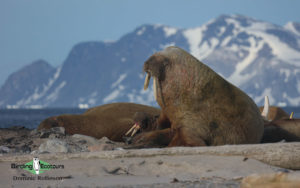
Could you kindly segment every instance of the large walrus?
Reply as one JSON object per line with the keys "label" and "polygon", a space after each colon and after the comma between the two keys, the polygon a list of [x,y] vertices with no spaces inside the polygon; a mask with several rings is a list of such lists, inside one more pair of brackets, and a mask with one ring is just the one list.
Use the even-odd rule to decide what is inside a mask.
{"label": "large walrus", "polygon": [[270,106],[268,96],[265,96],[265,102],[264,107],[260,108],[261,109],[265,127],[263,137],[261,142],[263,143],[278,142],[284,140],[289,142],[296,141],[300,141],[300,119],[294,119],[293,116],[293,112],[289,117],[287,113],[285,111],[278,107],[272,106]]}
{"label": "large walrus", "polygon": [[154,93],[155,97],[162,110],[160,117],[161,122],[168,122],[169,128],[162,126],[157,127],[162,127],[149,132],[142,133],[133,138],[133,144],[152,145],[159,144],[162,140],[170,146],[197,146],[235,144],[244,144],[259,143],[262,137],[264,128],[264,124],[258,108],[251,98],[239,89],[224,79],[207,66],[185,51],[177,47],[169,47],[164,50],[156,53],[149,58],[144,64],[144,70],[146,74],[144,89],[148,87],[150,78],[153,77]]}
{"label": "large walrus", "polygon": [[114,141],[123,141],[122,137],[131,126],[136,123],[134,119],[136,112],[141,112],[146,113],[154,117],[159,115],[160,111],[159,109],[152,107],[138,104],[130,103],[112,103],[92,108],[88,110],[84,113],[79,115],[62,115],[48,118],[41,122],[39,126],[38,125],[38,130],[43,129],[48,129],[52,127],[64,127],[68,134],[82,134],[99,138],[106,137]]}

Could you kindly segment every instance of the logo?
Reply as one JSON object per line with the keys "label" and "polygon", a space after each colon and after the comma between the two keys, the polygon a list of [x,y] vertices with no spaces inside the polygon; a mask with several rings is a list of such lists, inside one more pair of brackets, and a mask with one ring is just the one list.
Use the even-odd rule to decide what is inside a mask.
{"label": "logo", "polygon": [[11,166],[12,169],[22,169],[27,171],[33,174],[38,175],[43,173],[49,170],[54,169],[63,169],[64,167],[64,165],[52,165],[44,161],[40,160],[39,159],[38,157],[34,157],[32,161],[28,162],[25,164],[18,164],[12,163]]}
{"label": "logo", "polygon": [[11,166],[12,169],[22,169],[29,172],[30,173],[34,175],[29,176],[25,175],[19,176],[13,176],[13,180],[16,181],[33,181],[38,180],[36,181],[45,180],[57,180],[70,179],[73,177],[71,176],[50,176],[44,175],[46,176],[41,176],[40,174],[44,173],[50,170],[63,169],[64,169],[64,165],[58,164],[50,164],[47,162],[41,160],[37,157],[34,157],[33,160],[28,162],[24,164],[20,164],[12,163]]}

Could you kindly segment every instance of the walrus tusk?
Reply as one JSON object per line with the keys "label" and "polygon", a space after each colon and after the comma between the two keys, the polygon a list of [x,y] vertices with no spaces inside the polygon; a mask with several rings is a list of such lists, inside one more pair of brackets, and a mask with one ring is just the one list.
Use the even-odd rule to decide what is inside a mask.
{"label": "walrus tusk", "polygon": [[134,124],[130,129],[128,132],[127,131],[125,135],[128,136],[126,135],[130,134],[130,131],[131,133],[133,129],[136,128],[137,124]]}
{"label": "walrus tusk", "polygon": [[265,96],[264,106],[263,110],[261,114],[263,118],[263,119],[268,121],[269,107],[269,101],[268,96]]}
{"label": "walrus tusk", "polygon": [[136,126],[136,127],[133,131],[131,135],[131,137],[134,136],[139,129],[139,126]]}
{"label": "walrus tusk", "polygon": [[293,119],[294,112],[291,112],[289,119]]}
{"label": "walrus tusk", "polygon": [[148,88],[151,76],[148,72],[146,75],[146,76],[144,84],[144,90],[148,90],[146,89]]}
{"label": "walrus tusk", "polygon": [[155,77],[153,77],[153,88],[155,100],[157,100],[157,78]]}
{"label": "walrus tusk", "polygon": [[126,135],[125,133],[126,136],[132,132],[131,137],[135,135],[137,131],[141,128],[136,122],[130,129],[127,133],[126,131]]}

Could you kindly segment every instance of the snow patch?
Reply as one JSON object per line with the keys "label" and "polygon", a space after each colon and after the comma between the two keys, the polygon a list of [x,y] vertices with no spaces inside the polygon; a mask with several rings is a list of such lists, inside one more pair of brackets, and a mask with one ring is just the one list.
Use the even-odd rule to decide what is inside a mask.
{"label": "snow patch", "polygon": [[61,82],[63,83],[59,83],[61,84],[57,87],[55,89],[51,94],[46,97],[46,100],[50,102],[52,102],[56,100],[58,98],[60,90],[68,83],[65,81]]}
{"label": "snow patch", "polygon": [[221,43],[222,48],[223,47],[227,46],[227,45],[230,41],[232,38],[231,36],[227,36]]}
{"label": "snow patch", "polygon": [[135,33],[140,36],[141,35],[146,31],[146,27],[143,27],[138,31]]}
{"label": "snow patch", "polygon": [[286,107],[287,105],[287,103],[285,102],[279,102],[276,104],[280,107]]}
{"label": "snow patch", "polygon": [[6,105],[6,109],[19,109],[20,107],[21,106],[15,105]]}
{"label": "snow patch", "polygon": [[230,24],[234,25],[233,34],[235,36],[239,33],[241,28],[240,23],[236,20],[231,18],[227,18],[226,21],[226,22],[229,26]]}
{"label": "snow patch", "polygon": [[190,53],[196,57],[198,57],[200,53],[201,55],[201,51],[199,47],[199,46],[202,40],[203,35],[202,37],[203,28],[201,27],[196,27],[198,28],[188,29],[183,32],[183,34],[188,41],[190,48]]}
{"label": "snow patch", "polygon": [[111,102],[117,98],[121,95],[122,95],[122,91],[126,88],[122,85],[119,85],[117,89],[116,89],[108,95],[105,97],[104,96],[103,103],[106,103]]}
{"label": "snow patch", "polygon": [[280,75],[285,74],[285,77],[284,82],[287,83],[291,74],[290,70],[288,69],[280,69]]}
{"label": "snow patch", "polygon": [[217,45],[218,45],[220,41],[216,38],[211,38],[211,39],[207,41],[203,41],[203,33],[207,28],[207,26],[205,24],[204,26],[191,29],[188,29],[183,32],[183,34],[188,41],[190,49],[190,53],[194,56],[200,60],[204,59],[210,55],[215,49]]}
{"label": "snow patch", "polygon": [[[152,85],[146,91],[142,88],[137,92],[135,89],[130,92],[127,96],[130,102],[135,103],[147,105],[157,105],[157,101],[156,103],[153,92],[153,84],[150,83],[149,86]],[[152,83],[152,80],[151,81]]]}
{"label": "snow patch", "polygon": [[111,86],[111,88],[114,88],[120,84],[127,76],[127,74],[125,73],[123,74],[121,74],[118,79],[118,80],[114,82]]}
{"label": "snow patch", "polygon": [[20,100],[15,104],[18,106],[27,106],[36,101],[44,96],[52,86],[57,79],[60,75],[61,70],[61,66],[59,67],[58,67],[52,78],[49,79],[47,85],[43,85],[43,87],[42,91],[39,90],[41,89],[37,86],[34,91],[35,92],[26,98],[26,99],[24,98]]}
{"label": "snow patch", "polygon": [[274,104],[275,102],[275,100],[273,96],[272,95],[272,90],[271,88],[268,88],[264,89],[264,90],[260,96],[258,96],[254,97],[255,104],[256,102],[257,104],[263,101],[264,101],[265,96],[268,96],[269,98],[269,100],[270,104]]}
{"label": "snow patch", "polygon": [[226,27],[221,27],[218,34],[217,33],[218,37],[219,37],[223,35],[226,30]]}
{"label": "snow patch", "polygon": [[178,30],[177,28],[169,27],[164,27],[163,29],[165,33],[165,36],[168,37],[169,37],[176,34]]}
{"label": "snow patch", "polygon": [[228,80],[238,86],[240,86],[250,79],[251,78],[256,75],[256,71],[253,71],[252,73],[244,75],[241,74],[257,57],[258,52],[262,49],[264,43],[263,42],[259,42],[257,46],[257,43],[253,37],[249,38],[250,46],[248,50],[249,52],[248,56],[245,57],[242,61],[237,64],[234,72],[229,76]]}
{"label": "snow patch", "polygon": [[164,49],[171,46],[175,46],[175,42],[170,42],[172,43],[162,44],[161,43],[160,48],[163,49]]}
{"label": "snow patch", "polygon": [[41,109],[44,107],[41,105],[30,105],[25,108],[29,109]]}
{"label": "snow patch", "polygon": [[265,30],[269,28],[275,28],[270,25],[270,24],[258,22],[255,23],[250,26],[252,27],[245,28],[247,29],[243,30],[249,34],[252,34],[256,36],[261,37],[263,41],[271,47],[273,55],[278,56],[276,57],[290,64],[294,65],[298,67],[300,66],[299,62],[300,58],[300,52],[292,48],[285,43],[281,41],[280,40],[277,36],[270,34],[266,33]]}
{"label": "snow patch", "polygon": [[297,30],[295,27],[293,22],[289,22],[283,27],[286,29],[292,32],[297,35],[300,35],[300,32],[298,31]]}
{"label": "snow patch", "polygon": [[86,97],[80,97],[78,100],[79,104],[78,102],[78,105],[82,104],[86,104],[90,106],[96,105],[97,99],[96,97],[98,96],[98,92],[96,91],[95,91]]}
{"label": "snow patch", "polygon": [[297,80],[297,89],[299,95],[300,93],[300,80]]}
{"label": "snow patch", "polygon": [[88,104],[78,104],[78,108],[82,109],[86,109],[90,107],[89,106]]}
{"label": "snow patch", "polygon": [[292,106],[299,106],[300,104],[300,96],[298,97],[293,98],[291,97],[286,97],[286,98]]}

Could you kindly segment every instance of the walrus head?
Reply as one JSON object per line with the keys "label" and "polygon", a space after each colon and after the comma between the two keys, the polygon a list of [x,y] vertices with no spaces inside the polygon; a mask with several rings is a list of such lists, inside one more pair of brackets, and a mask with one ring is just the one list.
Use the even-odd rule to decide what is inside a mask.
{"label": "walrus head", "polygon": [[148,88],[151,77],[153,77],[153,84],[154,96],[157,101],[157,88],[160,88],[160,84],[165,78],[165,72],[166,68],[170,65],[170,63],[169,59],[160,54],[156,54],[152,56],[144,63],[144,65],[143,69],[146,74],[146,76],[144,84],[144,90],[146,90]]}
{"label": "walrus head", "polygon": [[131,137],[135,135],[138,131],[149,130],[151,130],[153,123],[153,119],[157,119],[159,117],[157,116],[151,116],[150,114],[143,112],[136,112],[133,118],[134,124],[129,131],[125,134],[126,136],[130,134],[131,132]]}
{"label": "walrus head", "polygon": [[260,107],[261,113],[262,116],[266,124],[267,123],[275,120],[284,119],[293,119],[293,111],[290,115],[290,116],[282,109],[279,107],[274,106],[270,106],[269,100],[268,96],[265,96],[264,106],[262,107]]}

